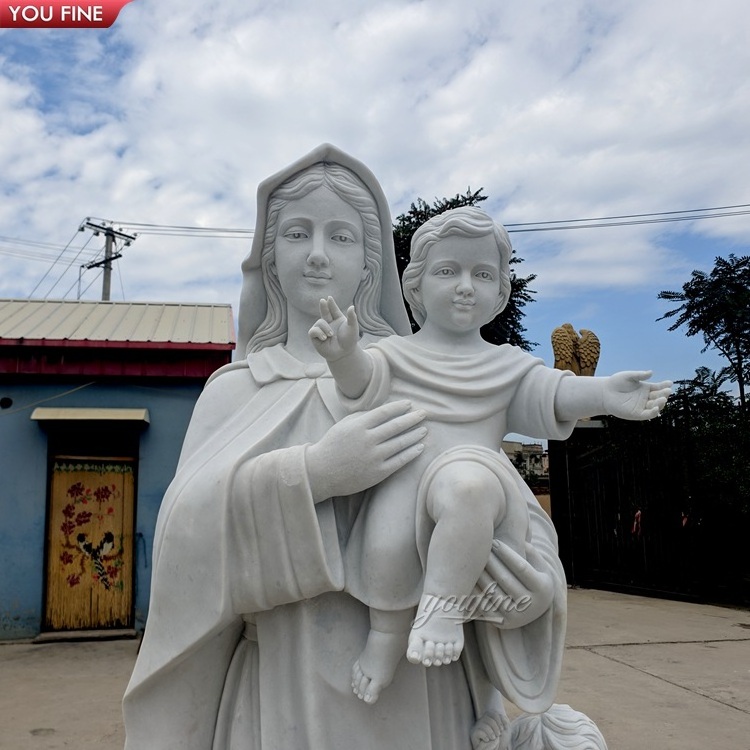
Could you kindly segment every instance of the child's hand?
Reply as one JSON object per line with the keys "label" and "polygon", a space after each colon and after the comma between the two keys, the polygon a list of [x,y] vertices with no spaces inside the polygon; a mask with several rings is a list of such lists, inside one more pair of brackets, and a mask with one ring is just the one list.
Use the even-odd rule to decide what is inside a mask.
{"label": "child's hand", "polygon": [[653,374],[649,371],[627,371],[618,373],[606,379],[604,386],[604,401],[605,413],[614,416],[629,420],[645,421],[656,417],[663,408],[671,391],[672,382],[668,381],[663,381],[659,383],[647,383],[647,379]]}
{"label": "child's hand", "polygon": [[355,348],[359,340],[359,328],[358,321],[354,307],[350,306],[344,316],[333,298],[329,296],[327,299],[320,299],[320,313],[321,317],[309,331],[310,338],[318,353],[330,362],[340,359],[351,353]]}

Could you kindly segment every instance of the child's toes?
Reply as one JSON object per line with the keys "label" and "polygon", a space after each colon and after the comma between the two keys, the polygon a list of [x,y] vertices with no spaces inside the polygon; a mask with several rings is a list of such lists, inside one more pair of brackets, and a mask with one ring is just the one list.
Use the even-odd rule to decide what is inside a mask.
{"label": "child's toes", "polygon": [[408,661],[414,664],[418,664],[422,663],[424,645],[421,639],[417,636],[413,636],[409,641],[407,649],[407,657]]}
{"label": "child's toes", "polygon": [[443,663],[447,664],[453,662],[456,658],[454,655],[454,643],[450,642],[445,644],[444,651],[444,661]]}
{"label": "child's toes", "polygon": [[449,663],[450,660],[446,660],[445,655],[445,643],[437,643],[435,647],[434,662],[435,665],[438,666]]}

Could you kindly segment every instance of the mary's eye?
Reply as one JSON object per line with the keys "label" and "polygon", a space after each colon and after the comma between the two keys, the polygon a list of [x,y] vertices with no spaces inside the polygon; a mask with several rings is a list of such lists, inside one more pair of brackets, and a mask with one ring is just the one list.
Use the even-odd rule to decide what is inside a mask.
{"label": "mary's eye", "polygon": [[287,240],[296,241],[307,239],[309,236],[307,232],[301,229],[294,228],[289,230],[284,233],[284,236]]}
{"label": "mary's eye", "polygon": [[344,244],[351,244],[355,242],[354,238],[350,235],[345,233],[337,233],[332,235],[331,239],[336,242]]}
{"label": "mary's eye", "polygon": [[440,268],[435,271],[435,275],[440,276],[450,276],[454,275],[452,269],[446,267],[444,268]]}
{"label": "mary's eye", "polygon": [[491,273],[487,271],[481,271],[476,274],[478,278],[489,281],[493,280],[493,277]]}

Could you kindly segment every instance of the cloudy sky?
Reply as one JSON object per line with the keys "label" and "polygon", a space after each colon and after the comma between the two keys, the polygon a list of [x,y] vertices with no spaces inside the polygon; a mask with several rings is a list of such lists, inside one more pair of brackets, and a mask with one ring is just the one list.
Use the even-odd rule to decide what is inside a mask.
{"label": "cloudy sky", "polygon": [[[689,378],[698,365],[721,366],[717,356],[700,353],[702,341],[671,332],[657,318],[670,307],[656,298],[659,290],[679,288],[694,268],[710,270],[716,255],[747,254],[750,243],[750,181],[750,10],[745,0],[471,0],[367,0],[132,0],[111,30],[0,30],[0,298],[77,298],[80,268],[102,252],[102,238],[77,229],[87,216],[139,235],[117,263],[112,283],[112,299],[231,303],[237,310],[240,262],[248,250],[258,182],[323,141],[331,141],[368,164],[381,181],[396,216],[419,196],[428,200],[482,187],[489,199],[482,205],[506,225],[738,206],[716,218],[568,230],[513,232],[523,274],[536,273],[537,302],[528,308],[526,323],[537,353],[551,364],[550,330],[565,321],[596,331],[604,343],[599,373],[652,367],[657,378]],[[80,273],[82,298],[97,299],[102,289],[95,269]],[[246,230],[231,237],[220,231],[165,233],[164,226]]]}

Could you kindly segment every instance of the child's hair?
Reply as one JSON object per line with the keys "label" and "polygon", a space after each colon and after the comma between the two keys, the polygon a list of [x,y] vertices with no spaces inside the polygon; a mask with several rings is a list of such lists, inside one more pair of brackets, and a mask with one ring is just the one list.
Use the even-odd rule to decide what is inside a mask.
{"label": "child's hair", "polygon": [[466,238],[480,238],[491,234],[496,242],[500,258],[500,295],[498,304],[492,315],[492,319],[505,308],[510,297],[511,287],[509,266],[512,248],[509,236],[504,227],[479,208],[466,206],[446,211],[430,219],[417,229],[411,240],[410,261],[403,274],[402,285],[404,295],[418,324],[423,326],[426,316],[426,311],[414,292],[418,291],[426,264],[429,251],[432,246],[444,238],[451,236]]}

